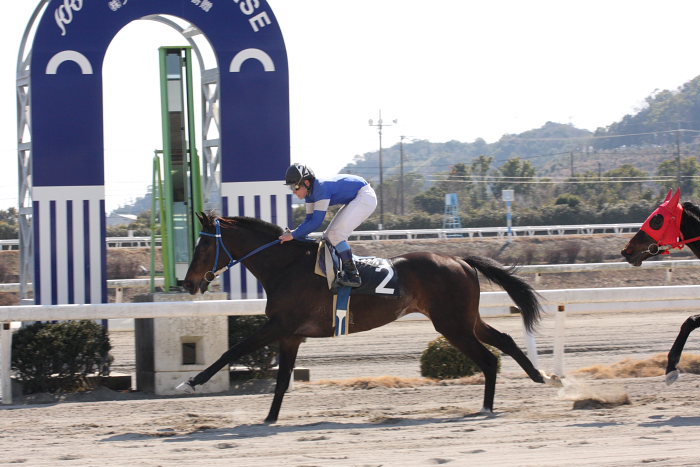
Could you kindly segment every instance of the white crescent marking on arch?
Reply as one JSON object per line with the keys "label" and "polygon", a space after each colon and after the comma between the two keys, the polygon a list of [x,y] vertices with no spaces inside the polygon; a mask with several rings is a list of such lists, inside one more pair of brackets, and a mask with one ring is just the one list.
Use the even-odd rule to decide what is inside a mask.
{"label": "white crescent marking on arch", "polygon": [[46,74],[56,74],[58,69],[61,64],[67,61],[72,61],[79,65],[83,74],[93,74],[93,69],[91,64],[85,56],[79,52],[72,50],[64,50],[54,55],[49,61],[46,68]]}
{"label": "white crescent marking on arch", "polygon": [[242,64],[249,59],[254,59],[260,62],[263,66],[264,71],[267,72],[275,71],[275,64],[267,53],[259,49],[251,48],[240,51],[235,55],[231,62],[229,72],[240,72]]}

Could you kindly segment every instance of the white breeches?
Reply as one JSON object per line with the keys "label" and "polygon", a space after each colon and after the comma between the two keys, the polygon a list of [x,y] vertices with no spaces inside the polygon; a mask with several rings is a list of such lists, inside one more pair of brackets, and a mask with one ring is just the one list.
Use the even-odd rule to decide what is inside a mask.
{"label": "white breeches", "polygon": [[340,208],[340,209],[331,221],[323,234],[334,246],[343,241],[347,241],[351,233],[364,221],[373,213],[377,205],[377,198],[375,192],[369,184],[367,184],[359,190],[354,200]]}

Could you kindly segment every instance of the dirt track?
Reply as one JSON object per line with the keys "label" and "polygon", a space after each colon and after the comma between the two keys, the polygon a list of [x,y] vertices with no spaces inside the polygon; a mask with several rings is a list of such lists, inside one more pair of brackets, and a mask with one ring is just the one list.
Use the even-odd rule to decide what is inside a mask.
{"label": "dirt track", "polygon": [[[672,387],[665,386],[662,376],[597,380],[573,370],[611,365],[629,358],[643,360],[667,352],[683,320],[697,309],[683,312],[573,314],[566,317],[565,388],[547,387],[531,382],[513,360],[505,356],[496,387],[495,416],[478,415],[483,395],[483,384],[427,384],[419,378],[419,355],[436,334],[428,321],[401,321],[375,330],[341,339],[310,339],[301,348],[297,365],[310,368],[312,383],[297,383],[284,401],[278,425],[261,425],[272,399],[269,393],[206,395],[191,397],[158,397],[101,391],[73,396],[59,403],[0,406],[0,465],[149,466],[200,464],[228,466],[423,466],[440,464],[506,466],[694,466],[700,464],[700,410],[696,399],[700,388],[700,375],[686,374]],[[630,267],[630,271],[546,276],[540,288],[664,285],[665,271],[646,271]],[[133,332],[117,332],[112,335],[115,371],[134,371]],[[549,371],[553,368],[553,318],[546,317],[539,329],[538,342],[540,368]],[[487,317],[489,324],[512,335],[523,349],[522,326],[518,316]],[[700,283],[699,273],[675,273],[673,285]],[[465,253],[489,255],[488,244],[464,242]],[[595,245],[603,251],[619,250],[625,242],[618,237]],[[700,353],[700,334],[691,336],[685,354]],[[384,257],[397,254],[393,247],[406,249],[406,245],[384,245]],[[451,244],[451,254],[462,254],[456,244]],[[576,403],[588,408],[574,409]]]}
{"label": "dirt track", "polygon": [[[160,398],[100,392],[58,404],[3,406],[0,418],[0,446],[5,454],[0,464],[100,466],[193,464],[263,466],[320,466],[531,465],[582,466],[697,465],[699,460],[700,422],[697,403],[700,375],[683,375],[677,384],[667,389],[661,377],[597,380],[569,375],[563,390],[532,383],[511,359],[505,357],[496,390],[496,416],[488,417],[475,413],[481,408],[482,384],[434,385],[408,384],[404,387],[379,387],[364,389],[318,384],[318,380],[389,376],[417,378],[419,353],[436,334],[428,321],[403,321],[347,338],[310,340],[302,346],[298,364],[311,369],[312,383],[298,383],[286,397],[278,425],[260,425],[271,403],[271,394],[232,395]],[[626,358],[642,359],[667,351],[681,322],[689,313],[669,312],[657,313],[587,314],[568,316],[565,368],[568,372],[586,366],[612,364]],[[548,370],[552,364],[552,319],[544,320],[538,339],[541,367]],[[130,367],[132,333],[122,332],[114,336],[116,366]],[[517,316],[488,318],[490,324],[514,336],[522,347],[521,324]],[[598,399],[602,402],[629,399],[629,404],[606,408],[572,409],[576,400]],[[700,337],[691,336],[687,352],[700,352]]]}

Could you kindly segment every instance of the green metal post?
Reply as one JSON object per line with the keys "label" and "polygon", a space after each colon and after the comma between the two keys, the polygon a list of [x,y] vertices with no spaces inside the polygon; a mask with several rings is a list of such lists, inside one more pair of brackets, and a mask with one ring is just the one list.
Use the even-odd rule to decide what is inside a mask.
{"label": "green metal post", "polygon": [[171,165],[170,156],[171,152],[168,100],[167,65],[166,61],[168,48],[159,48],[159,55],[161,88],[161,109],[163,144],[163,180],[165,188],[164,193],[164,201],[161,205],[161,211],[165,211],[161,218],[162,244],[161,248],[164,266],[164,279],[166,292],[176,281],[175,264],[174,259],[175,255],[173,242],[169,241],[172,237],[173,226],[172,197],[171,190],[167,188],[172,186]]}
{"label": "green metal post", "polygon": [[163,227],[163,253],[166,284],[168,288],[176,286],[179,280],[184,279],[184,272],[192,257],[198,234],[201,229],[195,214],[203,209],[200,163],[196,148],[191,47],[161,47],[159,51],[161,75],[161,101],[163,136],[163,178],[165,214],[161,220]]}
{"label": "green metal post", "polygon": [[194,245],[196,244],[201,226],[198,219],[195,214],[204,210],[203,195],[201,185],[201,164],[196,147],[195,140],[194,98],[193,87],[191,48],[185,49],[187,67],[186,65],[187,104],[188,114],[189,136],[188,146],[190,157],[190,181],[191,203],[190,214],[191,212],[191,222],[188,224],[193,227],[191,234],[191,241],[190,258],[194,253]]}

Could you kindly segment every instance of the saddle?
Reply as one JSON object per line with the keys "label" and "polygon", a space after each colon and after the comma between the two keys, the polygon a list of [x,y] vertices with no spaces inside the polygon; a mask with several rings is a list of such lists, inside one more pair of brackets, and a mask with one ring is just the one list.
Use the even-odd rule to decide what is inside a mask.
{"label": "saddle", "polygon": [[[367,257],[352,255],[362,281],[362,286],[351,289],[351,295],[377,295],[399,297],[398,278],[392,262],[387,259],[375,257]],[[336,295],[342,287],[337,284],[336,279],[338,273],[341,269],[341,261],[334,247],[325,240],[321,240],[318,248],[317,261],[315,267],[315,273],[327,279],[329,289]]]}
{"label": "saddle", "polygon": [[327,279],[329,289],[333,294],[333,306],[334,314],[332,318],[334,326],[334,336],[347,335],[351,319],[350,310],[350,301],[351,295],[379,295],[395,297],[399,296],[398,278],[392,263],[387,259],[372,257],[359,257],[352,255],[363,284],[355,289],[347,286],[339,286],[336,281],[337,275],[341,268],[341,261],[334,247],[322,239],[319,244],[315,269],[315,273]]}

